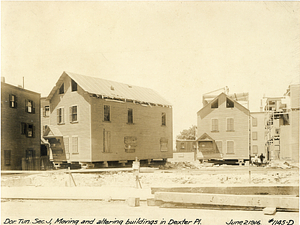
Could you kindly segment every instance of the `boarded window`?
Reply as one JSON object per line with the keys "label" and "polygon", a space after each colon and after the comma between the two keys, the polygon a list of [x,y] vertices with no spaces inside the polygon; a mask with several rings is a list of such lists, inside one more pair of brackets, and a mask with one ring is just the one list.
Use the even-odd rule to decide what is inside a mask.
{"label": "boarded window", "polygon": [[11,94],[10,96],[9,94],[9,99],[10,107],[12,108],[16,108],[17,106],[17,97],[16,96]]}
{"label": "boarded window", "polygon": [[211,103],[211,108],[218,108],[218,98],[217,100]]}
{"label": "boarded window", "polygon": [[166,138],[161,138],[160,141],[160,151],[168,151],[168,139]]}
{"label": "boarded window", "polygon": [[227,154],[233,154],[234,152],[234,142],[232,141],[227,141]]}
{"label": "boarded window", "polygon": [[64,141],[65,153],[69,153],[69,137],[64,137],[63,140]]}
{"label": "boarded window", "polygon": [[64,83],[63,83],[60,88],[59,90],[59,94],[63,94],[64,92]]}
{"label": "boarded window", "polygon": [[77,106],[71,106],[69,109],[69,121],[72,122],[78,122],[78,111]]}
{"label": "boarded window", "polygon": [[58,108],[57,111],[57,123],[60,124],[64,123],[64,108]]}
{"label": "boarded window", "polygon": [[110,114],[110,106],[108,105],[104,105],[104,121],[111,121]]}
{"label": "boarded window", "polygon": [[232,118],[227,118],[227,131],[234,131],[234,119]]}
{"label": "boarded window", "polygon": [[129,108],[128,109],[128,123],[133,123],[133,109]]}
{"label": "boarded window", "polygon": [[161,118],[162,122],[162,126],[166,126],[166,113],[163,112]]}
{"label": "boarded window", "polygon": [[257,132],[252,132],[252,138],[253,140],[257,140]]}
{"label": "boarded window", "polygon": [[222,141],[216,141],[217,148],[218,152],[222,153]]}
{"label": "boarded window", "polygon": [[257,127],[257,118],[252,118],[252,125],[253,127]]}
{"label": "boarded window", "polygon": [[11,164],[11,150],[4,150],[4,163],[7,167],[8,166]]}
{"label": "boarded window", "polygon": [[234,108],[234,102],[231,100],[227,98],[226,99],[226,108]]}
{"label": "boarded window", "polygon": [[124,136],[125,152],[127,153],[131,153],[135,152],[135,150],[137,146],[137,137],[133,136],[126,136],[125,138]]}
{"label": "boarded window", "polygon": [[252,153],[254,154],[258,154],[258,146],[257,145],[253,145],[252,148]]}
{"label": "boarded window", "polygon": [[218,119],[212,119],[212,131],[218,131]]}
{"label": "boarded window", "polygon": [[72,137],[72,153],[78,153],[78,137]]}
{"label": "boarded window", "polygon": [[50,115],[50,106],[45,106],[44,109],[43,116],[45,117],[49,117]]}
{"label": "boarded window", "polygon": [[110,131],[105,131],[107,130],[103,129],[103,152],[107,153],[111,151],[111,135]]}
{"label": "boarded window", "polygon": [[73,80],[71,80],[72,92],[77,91],[77,83]]}

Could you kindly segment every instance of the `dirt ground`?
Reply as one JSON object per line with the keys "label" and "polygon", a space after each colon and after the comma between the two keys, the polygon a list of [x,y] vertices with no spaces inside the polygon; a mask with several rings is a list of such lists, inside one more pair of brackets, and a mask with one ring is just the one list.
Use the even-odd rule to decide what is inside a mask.
{"label": "dirt ground", "polygon": [[[160,166],[160,168],[142,168],[139,174],[139,178],[143,188],[149,188],[155,186],[172,186],[191,185],[193,186],[209,184],[241,185],[249,183],[249,166],[214,166],[210,164],[203,164],[197,162],[169,162],[164,166]],[[299,185],[299,168],[298,164],[277,161],[265,167],[250,166],[251,174],[251,184],[295,185]],[[53,171],[46,171],[36,174],[2,174],[1,179],[1,186],[8,187],[22,186],[53,187],[65,187],[70,180],[70,176],[64,170],[55,170]],[[83,173],[74,172],[72,175],[77,186],[88,186],[92,187],[109,186],[115,186],[132,187],[136,186],[134,174],[130,171],[88,172],[87,168]]]}

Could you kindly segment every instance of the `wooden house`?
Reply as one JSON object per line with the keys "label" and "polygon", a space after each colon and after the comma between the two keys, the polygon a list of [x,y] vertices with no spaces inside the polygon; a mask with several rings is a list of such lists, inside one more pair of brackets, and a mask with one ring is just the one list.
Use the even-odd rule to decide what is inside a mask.
{"label": "wooden house", "polygon": [[236,160],[243,161],[249,158],[249,139],[250,113],[248,109],[224,93],[220,93],[217,97],[206,103],[202,109],[197,112],[197,138],[198,150],[202,153],[204,160],[216,159],[231,160]]}
{"label": "wooden house", "polygon": [[177,139],[176,142],[176,150],[173,154],[173,161],[195,161],[197,158],[197,144],[196,140],[191,140]]}
{"label": "wooden house", "polygon": [[1,83],[1,170],[39,170],[41,163],[41,155],[42,157],[40,146],[41,139],[40,128],[40,113],[38,109],[40,108],[40,94],[26,89],[8,84],[3,81]]}
{"label": "wooden house", "polygon": [[136,86],[111,81],[98,78],[85,76],[67,72],[63,72],[59,79],[46,100],[50,102],[50,123],[47,127],[44,134],[44,138],[49,141],[53,156],[53,160],[57,162],[67,161],[73,163],[85,163],[91,165],[107,166],[115,162],[124,164],[137,158],[149,162],[155,159],[165,160],[172,157],[173,148],[172,145],[172,108],[171,104],[153,90]]}

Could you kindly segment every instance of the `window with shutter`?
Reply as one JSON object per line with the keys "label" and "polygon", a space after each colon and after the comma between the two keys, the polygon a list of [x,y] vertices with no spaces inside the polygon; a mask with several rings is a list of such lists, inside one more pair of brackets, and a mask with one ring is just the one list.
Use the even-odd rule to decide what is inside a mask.
{"label": "window with shutter", "polygon": [[35,113],[34,102],[31,100],[25,100],[25,111],[29,113]]}

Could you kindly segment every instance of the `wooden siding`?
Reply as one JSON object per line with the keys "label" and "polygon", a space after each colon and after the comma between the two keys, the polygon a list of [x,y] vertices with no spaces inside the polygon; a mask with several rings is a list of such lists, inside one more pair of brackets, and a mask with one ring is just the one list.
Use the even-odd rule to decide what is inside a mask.
{"label": "wooden siding", "polygon": [[[247,112],[244,107],[240,106],[236,101],[233,108],[226,108],[226,94],[222,94],[218,96],[219,100],[219,104],[218,108],[211,108],[210,104],[206,106],[198,112],[197,116],[198,137],[206,133],[215,140],[222,141],[222,151],[224,159],[244,159],[248,158],[249,142],[249,109]],[[227,141],[234,141],[234,153],[228,154],[226,149]],[[234,131],[227,131],[227,118],[234,118]],[[218,119],[218,124],[219,132],[212,132],[212,119]]]}
{"label": "wooden siding", "polygon": [[[157,106],[144,106],[130,102],[120,102],[108,101],[99,98],[93,97],[91,102],[92,108],[92,161],[108,161],[129,160],[133,160],[137,157],[142,160],[145,159],[151,159],[172,158],[173,147],[172,134],[172,109],[170,108]],[[103,130],[110,132],[111,143],[110,152],[103,152]],[[134,152],[125,152],[125,140],[126,136],[130,139],[134,140]],[[109,122],[104,121],[104,105],[110,105],[111,121]],[[133,124],[128,124],[128,108],[133,109]],[[160,146],[161,139],[163,140],[167,139],[167,151],[161,151]],[[162,120],[161,118],[163,111],[166,115],[166,126],[162,126]]]}
{"label": "wooden siding", "polygon": [[[40,94],[4,83],[1,83],[1,162],[2,160],[1,167],[2,170],[22,170],[22,160],[26,155],[26,150],[30,149],[34,151],[36,157],[40,156],[40,98]],[[30,138],[23,134],[21,134],[21,123],[33,124],[34,128],[34,137]],[[28,99],[34,102],[35,113],[27,113],[25,110],[25,100],[29,100]],[[6,166],[4,162],[4,155],[5,150],[11,150],[11,162],[9,166]],[[10,108],[9,96],[11,93],[17,97],[17,108]]]}
{"label": "wooden siding", "polygon": [[[258,151],[257,155],[259,156],[262,152],[266,157],[265,142],[265,121],[266,113],[264,112],[252,112],[251,115],[251,135],[253,131],[254,132],[257,132],[257,138],[255,141],[251,136],[251,155],[254,156],[256,155],[253,152],[253,146],[256,145],[258,150]],[[257,120],[257,126],[253,126],[253,118],[256,118]]]}
{"label": "wooden siding", "polygon": [[176,152],[196,152],[197,148],[197,141],[195,140],[196,141],[190,140],[176,140]]}
{"label": "wooden siding", "polygon": [[[65,90],[64,94],[59,94],[59,88],[56,92],[51,99],[50,108],[50,123],[58,128],[64,137],[69,136],[69,151],[70,153],[69,160],[74,162],[81,161],[91,161],[91,127],[90,104],[90,98],[88,94],[81,89],[79,85],[77,91],[73,92],[71,90],[71,80],[68,76],[63,81]],[[72,123],[70,122],[69,113],[69,107],[73,106],[77,105],[78,109],[77,110],[78,122]],[[64,106],[64,124],[57,124],[57,109]],[[78,137],[78,153],[72,152],[72,137]]]}

